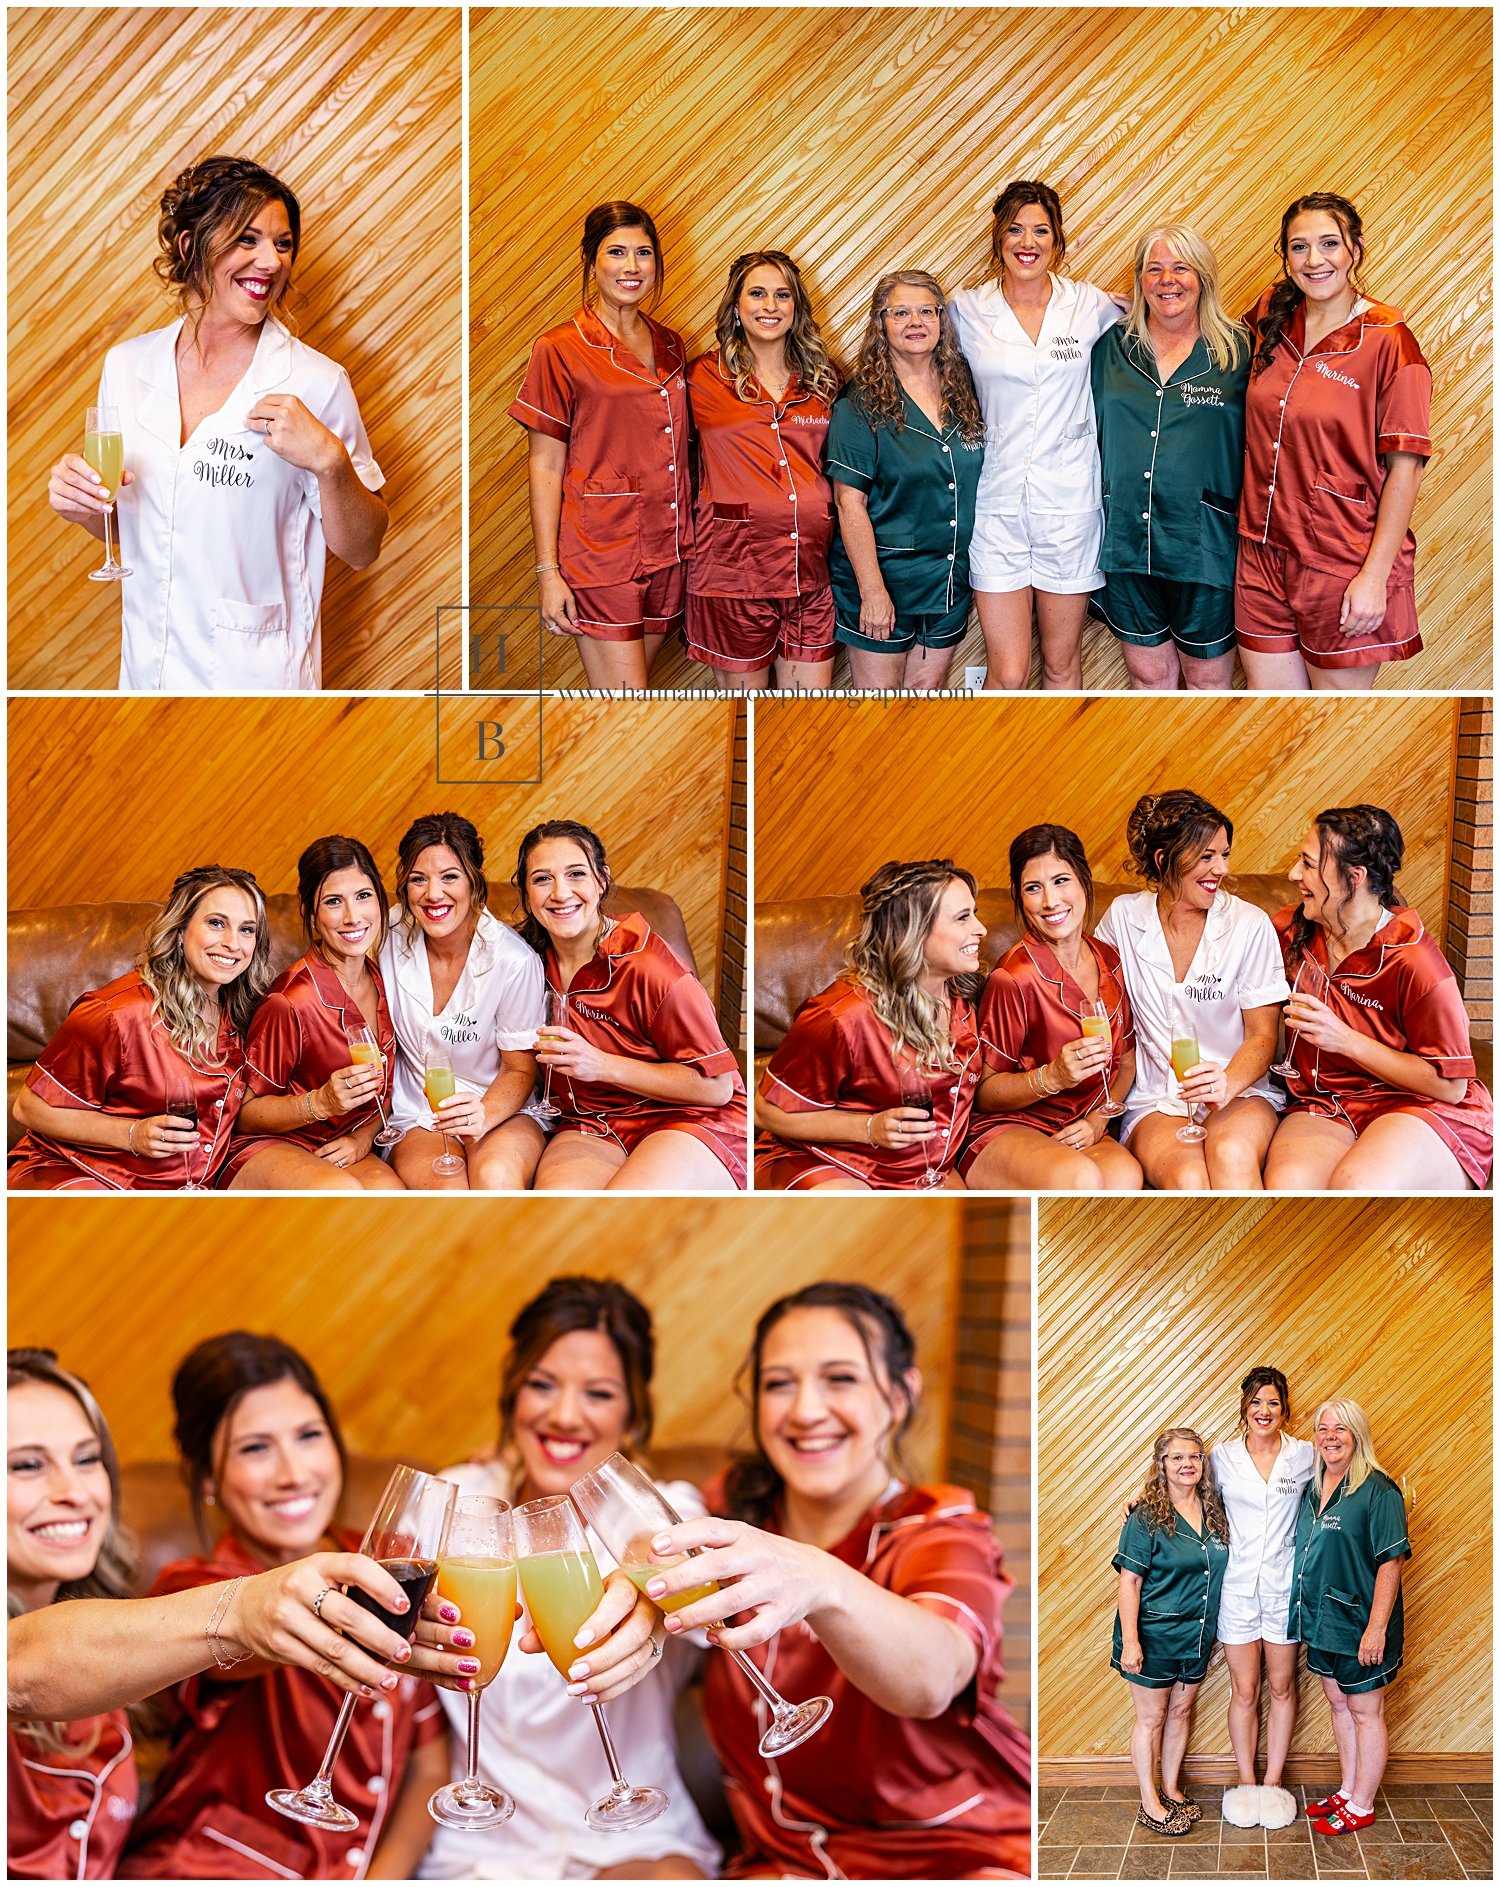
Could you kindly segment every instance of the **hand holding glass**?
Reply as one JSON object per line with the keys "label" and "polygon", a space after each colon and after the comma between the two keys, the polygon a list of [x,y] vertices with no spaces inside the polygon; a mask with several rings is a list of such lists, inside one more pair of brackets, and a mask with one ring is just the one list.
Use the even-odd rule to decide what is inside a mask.
{"label": "hand holding glass", "polygon": [[466,1775],[461,1782],[447,1784],[431,1797],[427,1806],[433,1819],[446,1827],[477,1830],[499,1826],[515,1812],[514,1798],[477,1780],[480,1694],[499,1672],[510,1647],[515,1621],[517,1579],[509,1504],[494,1497],[458,1497],[446,1548],[437,1570],[436,1593],[459,1608],[464,1626],[474,1633],[473,1655],[481,1666],[467,1693],[469,1709]]}
{"label": "hand holding glass", "polygon": [[[603,1585],[592,1550],[571,1500],[564,1494],[526,1503],[513,1511],[514,1540],[522,1592],[533,1624],[549,1658],[565,1679],[578,1657],[575,1636],[603,1598]],[[651,1786],[632,1787],[624,1777],[600,1704],[590,1704],[613,1780],[613,1787],[586,1811],[585,1821],[600,1830],[630,1830],[653,1822],[670,1805],[666,1792]]]}
{"label": "hand holding glass", "polygon": [[[442,1103],[456,1092],[456,1080],[448,1047],[439,1037],[429,1038],[425,1062],[425,1091],[430,1106],[437,1117]],[[433,1170],[440,1174],[451,1176],[466,1172],[467,1163],[463,1155],[449,1151],[447,1132],[442,1129],[439,1115],[439,1125],[443,1140],[443,1154],[432,1161]]]}
{"label": "hand holding glass", "polygon": [[[1292,987],[1293,997],[1305,988],[1310,993],[1316,993],[1326,980],[1318,966],[1304,953],[1299,960]],[[1287,1047],[1284,1059],[1273,1064],[1271,1072],[1290,1077],[1298,1072],[1293,1056],[1293,1048],[1299,1032],[1290,1018],[1290,1004],[1287,1015]]]}
{"label": "hand holding glass", "polygon": [[[1197,1035],[1197,1018],[1191,1000],[1179,986],[1174,995],[1174,1012],[1171,1056],[1173,1071],[1179,1082],[1185,1080],[1189,1072],[1203,1061]],[[1195,1144],[1206,1140],[1207,1136],[1198,1111],[1198,1104],[1188,1103],[1188,1124],[1178,1131],[1176,1137],[1181,1142]]]}
{"label": "hand holding glass", "polygon": [[[672,1561],[651,1563],[651,1540],[665,1528],[681,1524],[681,1519],[651,1481],[618,1452],[572,1485],[571,1496],[591,1527],[616,1558],[622,1571],[644,1592],[648,1582],[692,1555],[683,1554]],[[834,1706],[826,1695],[795,1706],[782,1698],[744,1651],[725,1649],[742,1668],[771,1711],[772,1721],[758,1744],[761,1755],[780,1755],[809,1739],[826,1721]],[[669,1594],[654,1602],[663,1611],[676,1612],[722,1590],[714,1580],[679,1594]]]}
{"label": "hand holding glass", "polygon": [[90,579],[97,581],[116,581],[132,575],[133,571],[116,561],[111,543],[110,520],[123,475],[123,437],[117,408],[100,406],[87,408],[84,457],[89,466],[100,477],[104,496],[112,501],[104,513],[106,560],[104,565],[89,573]]}
{"label": "hand holding glass", "polygon": [[[935,1102],[929,1082],[920,1072],[909,1051],[897,1048],[894,1057],[901,1106],[922,1113],[930,1121],[935,1119]],[[928,1148],[937,1135],[926,1136],[921,1144],[925,1164],[921,1184],[930,1188],[941,1179],[941,1170],[933,1166]]]}
{"label": "hand holding glass", "polygon": [[[402,1590],[410,1605],[406,1613],[391,1613],[358,1587],[345,1587],[346,1595],[410,1643],[446,1544],[457,1493],[456,1485],[402,1464],[393,1471],[361,1544],[360,1552],[378,1562]],[[305,1824],[336,1830],[355,1831],[360,1819],[334,1801],[331,1785],[333,1769],[356,1705],[356,1696],[346,1693],[318,1775],[303,1790],[273,1790],[266,1795],[267,1804],[280,1813]]]}
{"label": "hand holding glass", "polygon": [[[567,995],[549,986],[546,991],[543,1028],[565,1029],[568,1022]],[[541,1099],[529,1108],[531,1115],[539,1121],[553,1122],[560,1118],[561,1110],[550,1098],[552,1066],[549,1061],[545,1066]]]}
{"label": "hand holding glass", "polygon": [[195,1082],[190,1075],[169,1075],[166,1085],[166,1114],[194,1129],[194,1140],[184,1149],[185,1177],[182,1191],[206,1190],[203,1186],[194,1180],[192,1172],[192,1160],[201,1143],[197,1136],[199,1127],[199,1116]]}
{"label": "hand holding glass", "polygon": [[382,1070],[382,1080],[375,1096],[382,1124],[381,1128],[373,1137],[372,1146],[383,1147],[393,1145],[403,1137],[402,1130],[391,1123],[385,1109],[382,1096],[384,1085],[384,1058],[374,1031],[367,1026],[359,1025],[347,1028],[346,1033],[350,1045],[351,1061],[354,1066],[373,1066]]}
{"label": "hand holding glass", "polygon": [[[1102,1042],[1107,1048],[1113,1043],[1108,1006],[1101,1000],[1087,1004],[1081,1021],[1083,1039]],[[1109,1077],[1110,1059],[1107,1056],[1101,1076],[1103,1095],[1102,1104],[1090,1111],[1109,1118],[1118,1117],[1126,1111],[1124,1105],[1113,1100],[1110,1093]]]}

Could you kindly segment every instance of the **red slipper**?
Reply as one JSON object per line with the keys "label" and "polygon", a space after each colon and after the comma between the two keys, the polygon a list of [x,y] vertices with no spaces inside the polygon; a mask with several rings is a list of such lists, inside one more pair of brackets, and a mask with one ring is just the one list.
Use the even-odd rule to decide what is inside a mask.
{"label": "red slipper", "polygon": [[1375,1810],[1363,1816],[1353,1814],[1346,1800],[1325,1817],[1312,1823],[1315,1832],[1331,1836],[1360,1831],[1371,1827],[1376,1819]]}
{"label": "red slipper", "polygon": [[1326,1797],[1308,1805],[1304,1813],[1310,1818],[1317,1819],[1325,1817],[1344,1805],[1349,1798],[1341,1791],[1337,1790],[1332,1792]]}

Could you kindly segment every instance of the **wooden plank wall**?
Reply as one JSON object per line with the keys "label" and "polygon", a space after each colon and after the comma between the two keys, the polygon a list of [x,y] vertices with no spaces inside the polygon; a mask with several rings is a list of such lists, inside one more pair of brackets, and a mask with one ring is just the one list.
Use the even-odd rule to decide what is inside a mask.
{"label": "wooden plank wall", "polygon": [[1438,935],[1444,910],[1455,705],[1442,700],[1346,699],[1306,696],[1263,701],[1186,694],[1171,700],[1127,699],[868,703],[763,701],[756,704],[756,901],[850,893],[885,859],[951,856],[987,886],[1009,885],[1008,844],[1026,826],[1046,820],[1067,825],[1081,836],[1098,879],[1124,880],[1126,817],[1141,794],[1188,785],[1224,808],[1235,822],[1233,865],[1242,872],[1282,871],[1293,860],[1313,814],[1324,807],[1372,800],[1393,810],[1408,844],[1401,888]]}
{"label": "wooden plank wall", "polygon": [[209,858],[252,868],[266,892],[295,891],[297,855],[326,832],[350,832],[368,843],[392,887],[396,844],[415,816],[451,807],[472,818],[485,838],[491,879],[509,879],[521,835],[541,818],[576,817],[602,834],[618,881],[664,889],[682,906],[699,973],[717,1001],[725,908],[725,847],[734,709],[729,701],[627,703],[599,700],[546,703],[546,763],[541,785],[443,786],[435,781],[433,705],[421,699],[323,697],[270,700],[17,700],[10,703],[9,893],[14,906],[160,898],[178,871]]}
{"label": "wooden plank wall", "polygon": [[360,575],[330,557],[324,600],[324,683],[331,690],[430,686],[435,605],[459,600],[461,584],[461,15],[457,8],[20,8],[9,15],[9,685],[24,688],[114,688],[119,668],[119,599],[111,586],[86,582],[98,545],[51,513],[44,496],[48,469],[66,450],[81,451],[83,422],[107,348],[176,317],[153,272],[160,194],[187,164],[217,151],[249,155],[283,178],[300,198],[304,228],[292,303],[301,338],[348,369],[393,517],[379,563]]}
{"label": "wooden plank wall", "polygon": [[[1132,1711],[1126,1686],[1108,1665],[1116,1576],[1110,1567],[1122,1505],[1144,1478],[1153,1438],[1166,1425],[1194,1426],[1208,1443],[1237,1431],[1239,1380],[1256,1363],[1271,1362],[1288,1376],[1295,1433],[1308,1438],[1319,1399],[1347,1394],[1370,1414],[1378,1458],[1389,1473],[1416,1482],[1412,1558],[1405,1570],[1406,1666],[1387,1694],[1392,1747],[1397,1754],[1484,1751],[1491,1749],[1491,1213],[1486,1201],[1138,1201],[1127,1204],[1050,1201],[1040,1205],[1038,1374],[1039,1748],[1044,1759],[1125,1754]],[[1196,1706],[1191,1752],[1227,1753],[1227,1672],[1218,1649]],[[1303,1671],[1294,1753],[1332,1750],[1328,1710],[1318,1681]]]}
{"label": "wooden plank wall", "polygon": [[548,1200],[428,1201],[415,1213],[398,1201],[225,1200],[158,1200],[145,1213],[95,1201],[9,1202],[11,1250],[31,1255],[10,1271],[10,1342],[48,1344],[96,1390],[125,1462],[171,1458],[169,1376],[192,1343],[233,1326],[273,1331],[305,1351],[331,1393],[353,1451],[447,1464],[494,1438],[499,1367],[510,1321],[548,1277],[576,1272],[620,1278],[648,1303],[657,1326],[656,1437],[663,1446],[731,1443],[744,1413],[731,1386],[759,1315],[777,1297],[823,1277],[867,1282],[897,1298],[912,1324],[927,1388],[910,1453],[924,1478],[943,1474],[962,1213],[957,1203],[868,1200],[855,1208],[820,1201]]}
{"label": "wooden plank wall", "polygon": [[[1309,189],[1336,189],[1359,204],[1366,226],[1370,290],[1403,307],[1435,370],[1434,455],[1417,508],[1418,596],[1428,650],[1381,681],[1398,689],[1487,687],[1490,670],[1490,17],[1487,11],[1373,9],[775,8],[481,11],[472,13],[471,223],[472,255],[471,601],[532,601],[534,558],[525,508],[525,434],[506,414],[535,335],[571,314],[578,299],[577,240],[589,206],[615,196],[643,203],[657,220],[668,264],[660,316],[703,349],[731,257],[754,247],[784,247],[798,260],[837,358],[853,357],[874,281],[890,267],[927,267],[950,289],[979,278],[987,265],[990,203],[1011,176],[1044,176],[1063,196],[1070,273],[1124,288],[1134,234],[1151,221],[1188,220],[1216,246],[1230,309],[1240,313],[1273,278],[1280,211]],[[1126,685],[1111,637],[1099,626],[1089,633],[1087,686]],[[657,669],[662,685],[708,679],[680,654]],[[578,680],[577,655],[549,642],[549,677]],[[1442,270],[1430,268],[1428,229],[1448,229]]]}

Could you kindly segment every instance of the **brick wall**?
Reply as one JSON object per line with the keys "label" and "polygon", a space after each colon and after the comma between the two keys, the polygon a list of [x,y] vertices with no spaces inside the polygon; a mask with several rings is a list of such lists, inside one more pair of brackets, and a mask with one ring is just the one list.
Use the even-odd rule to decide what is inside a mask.
{"label": "brick wall", "polygon": [[1493,910],[1492,901],[1492,706],[1487,698],[1464,697],[1457,704],[1449,898],[1444,949],[1460,983],[1474,1037],[1493,1040],[1492,983]]}
{"label": "brick wall", "polygon": [[727,1044],[736,1048],[743,1060],[747,1042],[746,926],[747,922],[747,730],[745,702],[736,705],[728,825],[723,935],[724,941],[719,1004],[720,1027]]}
{"label": "brick wall", "polygon": [[1005,1679],[999,1695],[1014,1719],[1031,1729],[1032,1510],[1031,1506],[1031,1215],[1030,1200],[973,1200],[965,1201],[958,1326],[949,1439],[949,1479],[969,1489],[990,1514],[1005,1551],[1005,1567],[1016,1584],[1005,1610]]}

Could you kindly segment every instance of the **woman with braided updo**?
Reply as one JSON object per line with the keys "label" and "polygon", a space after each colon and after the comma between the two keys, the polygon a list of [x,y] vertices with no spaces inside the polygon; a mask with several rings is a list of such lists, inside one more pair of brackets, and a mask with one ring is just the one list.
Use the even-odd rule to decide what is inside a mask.
{"label": "woman with braided updo", "polygon": [[1249,687],[1257,690],[1370,689],[1382,662],[1406,660],[1421,650],[1414,596],[1415,541],[1409,525],[1432,442],[1430,436],[1431,370],[1398,309],[1367,298],[1358,277],[1366,253],[1361,220],[1354,204],[1331,192],[1315,192],[1292,203],[1282,218],[1278,245],[1284,274],[1244,319],[1254,338],[1246,412],[1246,459],[1239,513],[1234,625]]}
{"label": "woman with braided updo", "polygon": [[862,887],[863,921],[843,976],[801,1006],[765,1074],[757,1100],[757,1185],[764,1189],[864,1191],[964,1186],[956,1168],[982,1067],[972,1004],[982,981],[979,948],[986,927],[977,919],[975,878],[948,859],[887,863]]}
{"label": "woman with braided updo", "polygon": [[1286,1012],[1289,1061],[1288,1107],[1265,1164],[1268,1191],[1341,1190],[1364,1192],[1456,1191],[1485,1186],[1492,1164],[1492,1103],[1487,1089],[1476,1079],[1464,1002],[1452,969],[1414,910],[1403,905],[1394,880],[1403,860],[1402,833],[1389,811],[1365,804],[1320,811],[1288,875],[1302,896],[1274,919],[1295,988]]}
{"label": "woman with braided updo", "polygon": [[[1129,818],[1127,834],[1134,869],[1149,888],[1115,899],[1095,935],[1117,951],[1135,1023],[1136,1071],[1120,1135],[1142,1168],[1148,1183],[1162,1190],[1257,1190],[1281,1100],[1267,1073],[1275,1049],[1279,1005],[1288,992],[1275,931],[1268,915],[1224,889],[1234,826],[1228,816],[1192,791],[1174,790],[1140,799]],[[1195,1043],[1201,1059],[1183,1069],[1174,1068],[1174,1043]],[[1198,1107],[1208,1109],[1205,1138],[1182,1138]]]}
{"label": "woman with braided updo", "polygon": [[179,319],[109,350],[97,400],[117,412],[126,469],[118,491],[108,492],[80,454],[68,453],[52,470],[48,500],[59,515],[103,539],[105,511],[116,508],[123,565],[120,689],[184,693],[310,690],[321,687],[321,598],[327,549],[357,570],[376,561],[388,520],[382,485],[347,374],[339,365],[293,338],[285,308],[302,229],[299,201],[287,185],[248,159],[212,155],[183,170],[162,197],[156,272],[177,303]]}

